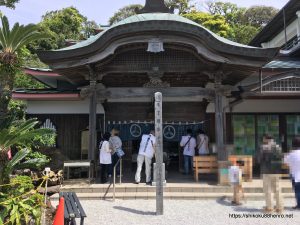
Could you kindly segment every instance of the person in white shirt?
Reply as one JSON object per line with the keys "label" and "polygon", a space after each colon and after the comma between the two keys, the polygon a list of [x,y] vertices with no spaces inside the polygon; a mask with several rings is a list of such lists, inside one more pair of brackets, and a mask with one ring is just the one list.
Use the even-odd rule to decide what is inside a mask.
{"label": "person in white shirt", "polygon": [[242,191],[242,169],[240,168],[241,164],[241,162],[239,161],[233,161],[233,163],[231,167],[230,165],[229,172],[229,180],[231,184],[233,187],[233,199],[232,204],[235,205],[241,205],[240,200],[240,195]]}
{"label": "person in white shirt", "polygon": [[156,139],[154,135],[154,131],[151,131],[150,134],[144,134],[141,141],[138,155],[137,160],[137,170],[135,176],[135,183],[139,185],[141,178],[141,172],[144,161],[145,163],[146,184],[151,186],[151,167],[152,159],[155,153],[155,151]]}
{"label": "person in white shirt", "polygon": [[197,147],[199,155],[208,155],[209,153],[209,139],[208,137],[203,130],[199,129],[197,133],[198,133],[197,138]]}
{"label": "person in white shirt", "polygon": [[297,205],[294,207],[292,208],[299,210],[300,210],[300,136],[298,136],[294,138],[292,142],[292,147],[296,150],[291,151],[290,153],[285,156],[284,161],[289,167],[292,181],[293,188],[294,188]]}
{"label": "person in white shirt", "polygon": [[99,148],[100,153],[99,154],[101,169],[101,181],[102,183],[106,183],[107,181],[107,176],[110,177],[111,177],[111,163],[112,165],[111,150],[109,141],[111,134],[107,132],[103,135],[103,139],[100,143]]}
{"label": "person in white shirt", "polygon": [[191,172],[189,171],[193,171],[193,156],[195,156],[196,139],[193,137],[192,136],[192,131],[191,129],[187,129],[187,134],[186,136],[182,136],[180,143],[180,146],[183,147],[184,165],[184,170],[186,175],[187,175]]}

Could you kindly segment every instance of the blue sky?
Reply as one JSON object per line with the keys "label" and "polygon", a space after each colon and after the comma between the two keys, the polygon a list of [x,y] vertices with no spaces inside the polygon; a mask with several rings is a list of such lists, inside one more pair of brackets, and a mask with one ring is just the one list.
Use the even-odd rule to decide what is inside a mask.
{"label": "blue sky", "polygon": [[[4,7],[0,7],[0,9],[9,19],[11,23],[18,22],[22,24],[37,23],[41,20],[41,16],[48,11],[55,10],[63,8],[70,6],[75,6],[83,15],[87,16],[89,20],[95,20],[99,24],[107,24],[108,19],[120,8],[126,5],[135,3],[144,4],[145,0],[20,0],[20,3],[17,4],[15,10],[8,9]],[[282,8],[289,0],[222,0],[238,4],[239,6],[248,7],[254,5],[264,5],[273,6],[277,8]],[[195,0],[195,1],[200,9],[206,0]]]}

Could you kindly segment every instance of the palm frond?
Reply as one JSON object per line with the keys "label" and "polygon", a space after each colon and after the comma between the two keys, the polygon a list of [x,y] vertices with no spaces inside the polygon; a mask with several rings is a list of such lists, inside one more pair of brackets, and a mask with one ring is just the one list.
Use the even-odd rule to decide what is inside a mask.
{"label": "palm frond", "polygon": [[14,53],[23,46],[28,44],[29,43],[38,39],[44,38],[48,38],[49,36],[38,31],[38,26],[37,26],[33,24],[29,24],[25,26],[23,25],[19,25],[19,23],[15,23],[12,29],[10,30],[9,24],[8,20],[6,16],[2,16],[1,19],[2,26],[0,29],[0,46],[2,47],[2,51],[8,51],[12,54],[16,54]]}
{"label": "palm frond", "polygon": [[2,16],[1,18],[2,26],[3,35],[5,39],[6,43],[9,37],[10,32],[9,27],[10,29],[8,20],[6,16]]}
{"label": "palm frond", "polygon": [[14,156],[11,161],[9,161],[5,168],[5,173],[7,174],[11,174],[13,170],[16,166],[17,164],[29,154],[30,150],[26,149],[21,149],[21,150],[17,152]]}

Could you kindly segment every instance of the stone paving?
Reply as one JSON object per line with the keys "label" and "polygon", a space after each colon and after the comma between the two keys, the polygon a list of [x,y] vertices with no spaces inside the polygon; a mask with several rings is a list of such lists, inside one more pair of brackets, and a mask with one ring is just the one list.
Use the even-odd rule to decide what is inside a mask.
{"label": "stone paving", "polygon": [[[97,225],[101,224],[110,225],[135,225],[133,224],[145,225],[149,224],[154,225],[158,224],[171,225],[187,225],[206,224],[210,225],[233,224],[249,224],[278,225],[285,224],[294,225],[300,225],[300,211],[296,211],[291,208],[295,203],[293,199],[285,200],[285,211],[281,214],[263,214],[261,209],[264,205],[264,201],[249,201],[240,206],[230,206],[230,199],[220,198],[216,200],[164,200],[164,216],[155,216],[156,203],[155,200],[116,200],[116,202],[99,200],[82,200],[81,203],[87,214],[87,217],[84,224],[89,225]],[[249,218],[252,217],[265,217],[263,218]]]}

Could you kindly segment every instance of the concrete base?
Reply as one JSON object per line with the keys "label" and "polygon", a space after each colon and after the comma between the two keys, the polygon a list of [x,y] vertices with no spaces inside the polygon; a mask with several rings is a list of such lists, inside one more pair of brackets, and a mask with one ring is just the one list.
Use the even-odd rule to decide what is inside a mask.
{"label": "concrete base", "polygon": [[218,184],[221,185],[229,185],[228,172],[228,170],[230,163],[229,161],[218,161]]}
{"label": "concrete base", "polygon": [[[156,174],[156,163],[153,163],[153,179],[152,186],[156,186],[156,179],[157,181]],[[165,174],[165,165],[163,162],[162,167],[162,180],[164,181],[163,183],[164,187],[166,183]]]}

